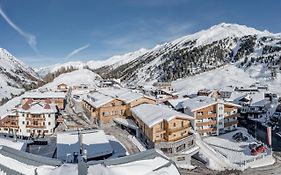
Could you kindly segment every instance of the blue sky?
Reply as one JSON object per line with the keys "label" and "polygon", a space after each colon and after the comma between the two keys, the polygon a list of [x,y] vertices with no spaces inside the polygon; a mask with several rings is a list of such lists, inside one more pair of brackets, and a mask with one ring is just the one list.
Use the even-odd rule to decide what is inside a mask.
{"label": "blue sky", "polygon": [[104,59],[117,54],[121,54],[141,48],[151,48],[158,44],[186,35],[222,22],[243,24],[261,30],[269,30],[270,32],[277,33],[281,32],[281,15],[280,11],[281,7],[281,1],[275,0],[257,1],[259,0],[237,0],[233,1],[225,0],[23,0],[0,0],[0,33],[0,47],[5,48],[18,58],[30,65],[36,67],[48,65],[56,63],[79,60],[93,60]]}

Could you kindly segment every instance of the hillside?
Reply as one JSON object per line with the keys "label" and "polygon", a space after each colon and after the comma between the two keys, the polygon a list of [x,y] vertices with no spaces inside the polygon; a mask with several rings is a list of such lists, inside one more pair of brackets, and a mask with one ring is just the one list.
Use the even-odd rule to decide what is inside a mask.
{"label": "hillside", "polygon": [[243,25],[222,23],[190,35],[185,36],[170,42],[159,45],[149,50],[144,49],[119,56],[115,56],[103,61],[90,61],[85,63],[81,62],[70,62],[53,66],[42,68],[38,70],[39,73],[46,72],[51,72],[57,70],[62,67],[72,66],[76,68],[81,68],[86,66],[92,69],[97,73],[104,78],[114,78],[121,79],[123,83],[130,86],[146,84],[151,84],[157,81],[174,81],[181,79],[192,77],[195,75],[211,71],[224,66],[231,64],[242,71],[253,81],[272,82],[278,85],[278,77],[280,76],[281,54],[281,34],[274,34],[267,31],[260,31]]}
{"label": "hillside", "polygon": [[67,84],[69,86],[78,86],[82,84],[96,86],[99,81],[101,78],[100,76],[93,72],[87,69],[80,69],[72,72],[63,74],[57,77],[51,82],[47,84],[42,87],[43,88],[53,89],[53,90],[57,89],[57,85],[63,83]]}
{"label": "hillside", "polygon": [[20,94],[23,92],[27,89],[31,89],[37,86],[37,82],[41,80],[37,74],[38,73],[35,73],[33,69],[29,67],[19,60],[17,59],[11,54],[6,50],[2,48],[0,48],[0,102],[4,103],[5,102],[12,97]]}
{"label": "hillside", "polygon": [[39,74],[39,75],[43,77],[49,73],[53,73],[57,71],[62,68],[64,68],[66,69],[71,67],[77,69],[82,69],[86,67],[90,68],[91,69],[95,69],[106,66],[112,66],[112,68],[115,68],[134,60],[135,59],[147,51],[147,50],[142,48],[136,51],[124,54],[125,55],[119,55],[113,56],[107,59],[103,60],[93,60],[86,62],[78,61],[74,61],[63,63],[60,64],[60,63],[53,65],[40,68],[34,70]]}
{"label": "hillside", "polygon": [[249,73],[252,78],[259,80],[269,80],[274,79],[280,70],[281,38],[281,34],[273,34],[266,31],[262,32],[242,25],[234,24],[227,24],[223,23],[214,26],[206,30],[200,31],[194,34],[183,37],[156,47],[148,51],[143,55],[128,63],[120,66],[114,69],[107,69],[111,66],[106,66],[96,70],[102,77],[122,78],[120,79],[129,85],[152,83],[156,81],[173,81],[182,78],[188,77],[215,69],[233,62],[236,66]]}

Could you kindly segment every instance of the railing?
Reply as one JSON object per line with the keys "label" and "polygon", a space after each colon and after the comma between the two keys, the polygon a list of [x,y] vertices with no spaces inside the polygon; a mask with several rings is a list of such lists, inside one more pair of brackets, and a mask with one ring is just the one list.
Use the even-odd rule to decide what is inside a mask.
{"label": "railing", "polygon": [[238,117],[240,116],[239,113],[235,113],[237,114],[225,115],[224,119],[225,117],[225,119]]}
{"label": "railing", "polygon": [[180,131],[185,130],[190,128],[190,126],[183,126],[185,127],[180,127],[172,128],[167,130],[169,134],[170,133],[176,132]]}
{"label": "railing", "polygon": [[6,124],[5,123],[2,127],[10,129],[8,128],[17,128],[18,130],[19,126],[18,125]]}
{"label": "railing", "polygon": [[232,126],[233,125],[238,124],[238,121],[230,121],[232,122],[228,122],[224,123],[224,127]]}
{"label": "railing", "polygon": [[201,119],[212,118],[216,118],[217,116],[217,114],[215,113],[210,114],[198,115],[196,115],[196,119]]}
{"label": "railing", "polygon": [[45,126],[43,125],[26,125],[27,128],[45,128]]}
{"label": "railing", "polygon": [[214,125],[218,124],[217,123],[217,121],[209,121],[205,122],[198,122],[197,121],[196,126],[200,127],[201,126]]}
{"label": "railing", "polygon": [[217,131],[217,128],[210,128],[206,129],[198,129],[196,130],[200,133],[204,133],[209,132]]}
{"label": "railing", "polygon": [[26,117],[26,120],[45,120],[45,117]]}

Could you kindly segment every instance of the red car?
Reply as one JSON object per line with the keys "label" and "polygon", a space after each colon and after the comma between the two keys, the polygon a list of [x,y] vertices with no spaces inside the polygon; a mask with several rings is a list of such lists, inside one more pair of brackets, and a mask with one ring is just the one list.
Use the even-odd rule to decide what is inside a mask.
{"label": "red car", "polygon": [[266,147],[262,145],[259,145],[259,146],[251,150],[251,155],[254,155],[255,156],[266,151]]}

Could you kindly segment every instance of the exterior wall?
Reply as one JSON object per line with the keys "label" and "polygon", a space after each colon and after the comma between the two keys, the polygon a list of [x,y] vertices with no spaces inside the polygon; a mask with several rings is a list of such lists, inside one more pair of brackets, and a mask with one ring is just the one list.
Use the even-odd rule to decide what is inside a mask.
{"label": "exterior wall", "polygon": [[240,116],[238,113],[238,107],[229,105],[226,105],[222,102],[218,102],[218,104],[211,105],[193,112],[194,115],[196,120],[195,121],[194,127],[198,133],[199,133],[204,136],[213,135],[218,135],[226,132],[227,131],[231,131],[237,128],[238,122],[238,117]]}
{"label": "exterior wall", "polygon": [[170,121],[169,122],[164,120],[158,123],[151,127],[147,126],[142,120],[133,114],[133,117],[136,123],[136,124],[139,128],[141,134],[140,135],[140,139],[149,146],[153,146],[156,144],[163,142],[168,142],[166,143],[178,141],[189,136],[189,132],[191,127],[190,125],[190,121],[185,119],[177,118],[174,119]]}
{"label": "exterior wall", "polygon": [[85,101],[83,101],[83,105],[84,109],[88,112],[91,117],[96,124],[105,124],[110,122],[115,118],[126,118],[126,112],[128,108],[128,107],[125,103],[120,100],[115,99],[110,102],[98,108],[97,109],[93,107]]}
{"label": "exterior wall", "polygon": [[94,122],[94,123],[99,124],[97,123],[105,124],[111,122],[114,118],[118,117],[119,118],[125,118],[133,116],[130,109],[138,105],[147,103],[150,104],[156,104],[156,101],[152,99],[144,97],[127,104],[126,105],[123,101],[116,99],[98,108],[97,109],[90,105],[90,104],[83,100],[82,104],[87,113],[90,115]]}
{"label": "exterior wall", "polygon": [[220,99],[217,105],[216,104],[217,116],[217,135],[221,134],[225,132],[224,129],[224,102],[221,100]]}
{"label": "exterior wall", "polygon": [[217,129],[217,109],[216,104],[203,108],[193,112],[195,117],[195,127],[196,131],[202,135],[210,135],[214,134],[215,136]]}
{"label": "exterior wall", "polygon": [[[2,131],[15,130],[17,135],[19,135],[29,137],[31,133],[34,133],[36,135],[40,133],[43,134],[43,132],[47,135],[52,134],[56,125],[56,117],[55,113],[49,114],[44,114],[34,115],[26,113],[20,112],[19,111],[17,118],[17,127],[11,126],[2,127]],[[6,128],[8,129],[3,129]]]}

